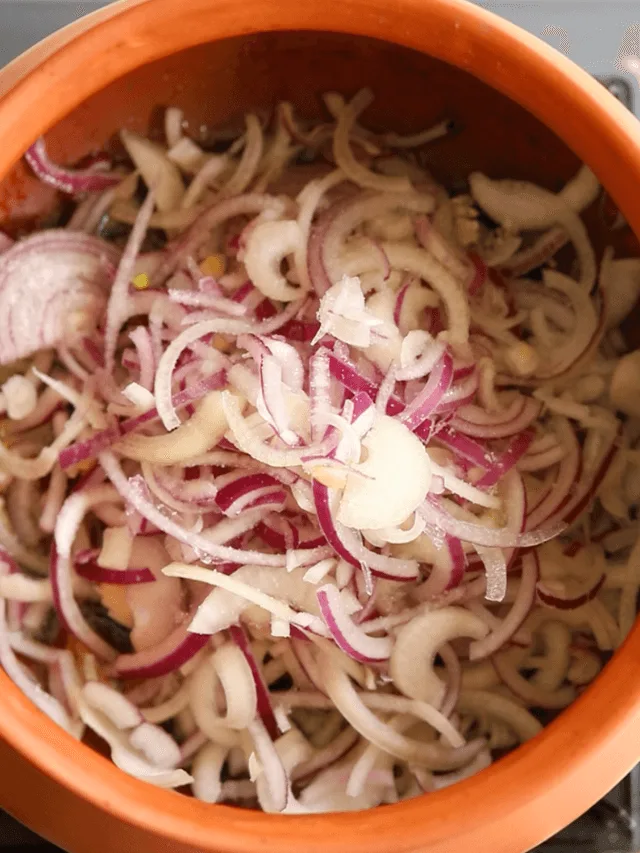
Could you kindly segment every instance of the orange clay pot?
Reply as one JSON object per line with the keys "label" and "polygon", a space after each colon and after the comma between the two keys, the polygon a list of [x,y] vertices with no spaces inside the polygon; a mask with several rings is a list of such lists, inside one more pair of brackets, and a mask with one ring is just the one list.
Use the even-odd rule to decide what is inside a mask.
{"label": "orange clay pot", "polygon": [[[402,131],[419,129],[450,115],[465,131],[428,149],[428,163],[438,178],[451,181],[477,167],[494,176],[528,177],[554,189],[576,169],[576,155],[593,168],[635,231],[640,233],[640,126],[602,87],[558,53],[527,34],[472,5],[454,0],[132,0],[104,9],[42,43],[0,73],[1,187],[0,220],[37,220],[51,200],[16,161],[33,139],[46,130],[52,156],[70,162],[106,141],[123,125],[145,129],[158,122],[158,107],[174,104],[183,107],[192,129],[238,118],[249,108],[269,107],[276,99],[290,99],[303,114],[320,112],[319,92],[334,88],[349,94],[369,84],[378,96],[367,122]],[[127,777],[100,755],[62,733],[0,673],[0,805],[43,835],[74,853],[259,853],[520,853],[561,828],[605,793],[640,759],[640,630],[638,626],[593,686],[540,736],[474,778],[439,793],[368,812],[288,818],[205,804]]]}

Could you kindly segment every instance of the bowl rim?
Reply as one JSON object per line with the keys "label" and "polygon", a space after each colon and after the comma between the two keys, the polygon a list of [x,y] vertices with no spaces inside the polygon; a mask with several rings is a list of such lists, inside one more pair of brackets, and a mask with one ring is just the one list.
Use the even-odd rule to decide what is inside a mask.
{"label": "bowl rim", "polygon": [[[507,853],[528,848],[564,826],[610,789],[636,763],[640,683],[635,688],[627,672],[640,658],[639,623],[593,685],[557,720],[535,738],[477,776],[435,794],[364,812],[326,815],[282,816],[209,805],[157,789],[123,774],[108,760],[74,740],[38,711],[8,678],[0,671],[0,736],[50,778],[123,823],[133,825],[166,842],[221,853],[259,850],[274,844],[279,853],[321,853],[349,849],[350,853],[380,853],[425,850],[458,853],[468,844]],[[526,108],[558,134],[600,176],[636,233],[640,233],[640,198],[629,198],[629,183],[640,183],[640,125],[600,84],[548,45],[485,10],[462,0],[311,0],[272,0],[268,7],[260,0],[245,0],[240,4],[219,0],[124,0],[97,12],[57,33],[0,71],[0,127],[11,128],[0,156],[1,179],[32,141],[94,93],[127,72],[162,57],[208,41],[271,30],[327,30],[377,38],[420,50],[469,71]],[[74,71],[98,56],[104,59],[85,76]],[[455,52],[439,34],[456,32]],[[47,99],[46,92],[55,86],[56,98]],[[165,36],[172,27],[172,42]]]}

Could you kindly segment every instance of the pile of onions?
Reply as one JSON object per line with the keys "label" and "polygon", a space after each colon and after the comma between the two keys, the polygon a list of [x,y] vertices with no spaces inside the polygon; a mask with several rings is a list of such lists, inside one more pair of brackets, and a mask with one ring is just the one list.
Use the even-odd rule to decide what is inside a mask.
{"label": "pile of onions", "polygon": [[[470,175],[469,194],[452,196],[417,165],[410,151],[448,134],[447,122],[411,136],[373,133],[360,122],[372,94],[363,90],[350,102],[328,93],[328,120],[316,125],[300,122],[289,104],[280,104],[266,130],[254,114],[225,153],[211,154],[186,135],[180,109],[167,110],[164,145],[123,131],[128,169],[96,157],[85,170],[55,164],[40,139],[25,156],[37,176],[73,198],[76,207],[68,226],[0,242],[0,303],[5,306],[0,407],[5,415],[0,453],[0,662],[8,675],[73,737],[91,730],[105,741],[118,768],[152,784],[174,789],[188,784],[197,798],[289,813],[364,809],[439,789],[488,766],[493,751],[516,746],[540,731],[539,709],[562,709],[599,673],[602,653],[618,646],[632,625],[640,582],[634,505],[640,500],[637,361],[614,328],[638,297],[639,262],[605,255],[600,274],[581,214],[601,192],[586,166],[558,195],[524,182]],[[575,276],[556,269],[554,254],[568,243],[573,247]],[[104,222],[130,226],[126,241],[104,239]],[[150,249],[149,228],[167,237]],[[500,227],[487,230],[481,211]]]}

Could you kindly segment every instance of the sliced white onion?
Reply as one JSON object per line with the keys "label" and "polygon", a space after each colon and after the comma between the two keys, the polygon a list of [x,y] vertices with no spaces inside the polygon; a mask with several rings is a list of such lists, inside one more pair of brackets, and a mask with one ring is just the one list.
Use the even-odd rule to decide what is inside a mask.
{"label": "sliced white onion", "polygon": [[[163,466],[169,466],[181,463],[190,458],[205,453],[216,445],[228,428],[222,405],[222,393],[214,391],[205,396],[190,419],[169,434],[154,436],[144,436],[131,434],[122,439],[115,447],[118,451],[128,458],[152,463]],[[238,406],[241,410],[246,402],[238,396]]]}
{"label": "sliced white onion", "polygon": [[453,769],[462,765],[476,754],[482,746],[483,741],[471,742],[457,750],[437,743],[425,743],[402,736],[381,721],[369,711],[359,698],[346,672],[335,665],[331,658],[322,654],[317,661],[324,688],[335,706],[350,724],[366,739],[391,755],[406,761],[410,761],[434,770]]}
{"label": "sliced white onion", "polygon": [[360,186],[382,191],[397,192],[405,192],[411,189],[411,185],[407,178],[399,177],[391,177],[375,174],[356,160],[351,149],[349,138],[354,124],[358,116],[363,112],[373,99],[373,95],[370,90],[364,89],[357,93],[351,102],[340,110],[334,136],[334,156],[337,164],[348,178]]}
{"label": "sliced white onion", "polygon": [[518,736],[523,742],[534,737],[542,730],[542,726],[535,717],[520,704],[514,700],[495,692],[487,690],[475,690],[463,688],[457,703],[457,707],[460,713],[469,714],[480,717],[486,715],[504,721]]}
{"label": "sliced white onion", "polygon": [[221,772],[228,753],[227,748],[214,743],[207,743],[198,753],[192,765],[193,785],[193,791],[196,798],[204,802],[213,804],[220,800],[222,792]]}
{"label": "sliced white onion", "polygon": [[244,257],[244,261],[249,277],[254,285],[267,297],[283,302],[289,302],[299,299],[301,294],[300,288],[290,285],[280,271],[280,265],[285,258],[294,254],[299,246],[302,236],[298,222],[291,220],[271,221],[259,223],[251,232],[248,239]]}
{"label": "sliced white onion", "polygon": [[[186,564],[172,563],[163,569],[164,575],[201,581],[217,587],[200,606],[190,626],[190,631],[194,633],[213,634],[236,623],[243,611],[251,604],[256,605],[279,619],[304,627],[314,626],[314,630],[320,629],[320,633],[324,633],[318,619],[308,612],[296,612],[285,601],[312,603],[315,597],[313,588],[303,580],[304,569],[297,569],[289,573],[274,571],[255,566],[244,566],[231,576],[224,575],[217,571],[194,567]],[[279,593],[280,599],[274,596]]]}
{"label": "sliced white onion", "polygon": [[475,640],[480,640],[487,635],[489,629],[485,622],[473,614],[459,607],[447,607],[427,613],[412,620],[398,631],[390,661],[390,673],[397,688],[407,696],[439,707],[444,697],[446,687],[434,670],[434,661],[439,649],[444,645],[459,637],[470,637]]}
{"label": "sliced white onion", "polygon": [[162,212],[170,211],[178,207],[185,191],[184,186],[180,173],[175,164],[171,161],[162,147],[141,136],[129,130],[122,130],[120,136],[123,143],[136,168],[140,173],[149,190],[153,190],[158,208]]}

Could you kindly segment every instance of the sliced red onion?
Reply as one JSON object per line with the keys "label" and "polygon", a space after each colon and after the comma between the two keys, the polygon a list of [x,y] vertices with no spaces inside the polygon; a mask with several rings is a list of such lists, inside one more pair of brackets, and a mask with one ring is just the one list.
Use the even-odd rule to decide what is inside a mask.
{"label": "sliced red onion", "polygon": [[318,296],[322,297],[330,288],[332,284],[326,269],[324,259],[324,250],[328,232],[337,215],[349,206],[349,200],[344,200],[334,205],[320,217],[310,230],[307,248],[307,259],[309,280]]}
{"label": "sliced red onion", "polygon": [[517,463],[527,451],[531,444],[534,438],[534,433],[531,431],[521,433],[514,438],[506,450],[503,452],[498,460],[475,484],[479,488],[488,488],[499,482]]}
{"label": "sliced red onion", "polygon": [[419,427],[438,406],[451,386],[453,378],[453,361],[449,353],[445,352],[432,371],[423,389],[405,409],[402,413],[401,420],[412,431]]}
{"label": "sliced red onion", "polygon": [[244,655],[251,670],[255,683],[257,698],[258,712],[261,719],[272,740],[276,741],[280,734],[271,701],[271,696],[251,647],[249,639],[243,627],[237,625],[233,625],[228,628],[230,636]]}
{"label": "sliced red onion", "polygon": [[[364,377],[348,360],[341,357],[334,352],[329,357],[331,375],[354,394],[363,393],[373,400],[377,397],[379,388],[378,384]],[[391,415],[396,415],[403,411],[405,406],[398,398],[392,395],[387,403],[386,414]]]}
{"label": "sliced red onion", "polygon": [[485,596],[487,600],[495,602],[500,602],[504,600],[507,589],[507,565],[505,555],[500,548],[486,547],[476,545],[476,551],[482,562],[485,570],[486,586]]}
{"label": "sliced red onion", "polygon": [[[377,613],[376,607],[377,601],[377,594],[380,589],[377,576],[372,576],[370,579],[362,574],[355,574],[355,584],[358,601],[362,604],[362,609],[354,615],[354,621],[359,625],[375,617]],[[341,588],[339,583],[337,588]]]}
{"label": "sliced red onion", "polygon": [[277,510],[282,510],[287,502],[288,496],[287,492],[283,489],[267,489],[256,492],[253,496],[240,499],[229,508],[229,515],[235,515],[245,510],[251,510],[259,508]]}
{"label": "sliced red onion", "polygon": [[79,463],[91,458],[95,458],[98,454],[112,445],[121,437],[121,427],[114,425],[96,434],[93,438],[82,441],[65,448],[59,453],[58,460],[61,468],[65,470]]}
{"label": "sliced red onion", "polygon": [[195,656],[210,641],[210,636],[193,633],[188,630],[189,618],[157,645],[131,654],[125,654],[118,656],[109,669],[111,677],[128,679],[149,678],[156,678],[175,671],[181,667]]}
{"label": "sliced red onion", "polygon": [[381,415],[385,413],[390,399],[394,391],[397,380],[397,371],[395,365],[392,364],[383,380],[380,384],[375,402],[375,408]]}
{"label": "sliced red onion", "polygon": [[429,497],[419,510],[429,524],[455,538],[488,548],[501,548],[534,547],[557,536],[565,529],[565,525],[561,523],[531,532],[520,534],[506,528],[497,529],[454,518],[442,508],[438,499],[434,497]]}
{"label": "sliced red onion", "polygon": [[51,564],[50,575],[53,597],[53,602],[61,622],[67,629],[100,659],[111,660],[115,655],[114,649],[89,627],[74,599],[70,581],[71,563],[67,555],[60,557],[54,544],[51,551]]}
{"label": "sliced red onion", "polygon": [[229,514],[229,509],[237,502],[239,498],[250,497],[253,493],[268,487],[280,485],[276,478],[266,473],[257,473],[241,476],[229,483],[219,488],[216,497],[216,503],[225,514]]}
{"label": "sliced red onion", "polygon": [[[19,631],[22,629],[23,621],[28,609],[28,605],[24,602],[12,600],[6,600],[6,618],[9,631]],[[20,574],[21,572],[17,562],[8,552],[4,547],[0,547],[0,575],[7,575]]]}
{"label": "sliced red onion", "polygon": [[590,504],[594,498],[610,466],[618,451],[619,431],[608,436],[609,444],[596,470],[590,473],[589,477],[584,479],[566,504],[559,509],[555,514],[547,519],[545,524],[555,524],[560,518],[566,524],[572,524]]}
{"label": "sliced red onion", "polygon": [[284,381],[291,390],[295,392],[302,391],[304,383],[305,369],[302,359],[296,348],[279,338],[286,337],[281,328],[278,337],[261,336],[259,339],[266,349],[280,365]]}
{"label": "sliced red onion", "polygon": [[526,520],[526,530],[533,530],[552,516],[565,504],[578,479],[581,465],[581,450],[579,442],[571,424],[566,419],[558,419],[556,422],[561,443],[565,451],[565,455],[560,462],[554,485],[545,493],[537,504],[529,508]]}
{"label": "sliced red onion", "polygon": [[[216,506],[217,489],[216,485],[204,476],[194,479],[178,477],[169,474],[166,468],[153,466],[145,461],[140,467],[150,489],[163,504],[180,512],[203,512]],[[193,471],[198,474],[199,468],[187,468],[186,473]]]}
{"label": "sliced red onion", "polygon": [[416,280],[414,276],[406,276],[404,282],[398,290],[394,307],[393,316],[393,320],[396,326],[400,327],[400,320],[403,304],[408,290],[412,283]]}
{"label": "sliced red onion", "polygon": [[586,604],[597,596],[605,581],[605,575],[603,574],[585,590],[577,594],[569,595],[565,592],[562,592],[552,586],[550,582],[542,580],[538,581],[535,591],[538,599],[544,604],[549,607],[562,610],[574,610]]}
{"label": "sliced red onion", "polygon": [[[362,392],[366,393],[370,398],[374,399],[377,394],[377,384],[366,378],[358,372],[354,365],[334,352],[329,355],[329,363],[332,376],[347,387],[352,393]],[[395,414],[401,410],[402,404],[398,400],[396,411],[388,410],[388,414]]]}
{"label": "sliced red onion", "polygon": [[94,327],[104,306],[110,276],[118,258],[118,252],[114,247],[97,238],[61,230],[50,230],[34,234],[25,238],[0,255],[0,311],[6,323],[0,345],[0,363],[7,364],[42,349],[53,347],[63,340],[69,343]]}
{"label": "sliced red onion", "polygon": [[520,278],[535,269],[544,265],[555,256],[560,249],[569,242],[569,236],[563,227],[555,226],[543,234],[536,241],[532,246],[519,252],[500,265],[500,272],[514,278]]}
{"label": "sliced red onion", "polygon": [[[247,307],[234,301],[225,298],[220,291],[216,292],[198,292],[176,289],[169,289],[168,294],[171,301],[184,306],[196,308],[207,309],[224,315],[240,317],[247,315]],[[202,279],[199,284],[201,290],[206,279]]]}
{"label": "sliced red onion", "polygon": [[39,396],[36,406],[30,414],[19,420],[5,423],[5,430],[7,435],[11,435],[23,432],[43,424],[50,421],[55,413],[63,408],[65,402],[58,392],[54,389],[48,386],[44,390]]}
{"label": "sliced red onion", "polygon": [[353,728],[347,727],[339,734],[324,748],[316,752],[313,757],[294,768],[292,775],[292,781],[302,781],[310,778],[318,772],[334,764],[345,756],[356,744],[359,740],[360,736]]}
{"label": "sliced red onion", "polygon": [[416,579],[418,568],[417,561],[399,559],[376,554],[365,547],[358,533],[345,527],[333,519],[330,504],[329,488],[314,480],[313,487],[313,495],[319,524],[327,542],[342,559],[357,568],[367,566],[373,574],[387,579],[408,581]]}
{"label": "sliced red onion", "polygon": [[82,687],[82,698],[92,707],[101,712],[120,730],[129,730],[135,728],[144,722],[144,718],[141,712],[129,699],[107,684],[94,680],[90,680]]}
{"label": "sliced red onion", "polygon": [[468,378],[476,369],[476,365],[474,361],[464,362],[465,361],[454,360],[454,382],[459,382],[463,379]]}
{"label": "sliced red onion", "polygon": [[330,393],[331,388],[330,377],[330,361],[331,355],[328,349],[320,346],[312,356],[309,363],[309,384],[311,436],[314,441],[320,441],[326,436],[327,418],[332,411],[332,403]]}
{"label": "sliced red onion", "polygon": [[165,515],[148,499],[146,486],[139,476],[128,480],[115,457],[106,450],[99,457],[101,465],[116,488],[125,500],[151,523],[180,542],[193,548],[201,561],[218,562],[227,561],[240,564],[247,563],[269,566],[284,566],[285,556],[266,554],[256,551],[237,549],[215,543],[201,534],[189,530]]}
{"label": "sliced red onion", "polygon": [[423,315],[424,319],[424,326],[426,330],[434,336],[438,335],[446,329],[441,310],[437,308],[431,308],[427,307],[424,311]]}
{"label": "sliced red onion", "polygon": [[319,330],[319,323],[315,321],[306,322],[294,319],[293,318],[280,327],[279,333],[289,341],[300,343],[310,343],[315,337]]}
{"label": "sliced red onion", "polygon": [[283,376],[281,364],[273,356],[261,356],[258,361],[258,373],[260,385],[260,390],[256,405],[257,410],[266,422],[272,425],[278,437],[287,445],[294,446],[299,443],[298,435],[290,428],[290,419],[285,397],[283,391]]}
{"label": "sliced red onion", "polygon": [[564,450],[559,444],[555,444],[548,449],[537,452],[529,452],[519,459],[517,463],[518,470],[521,472],[533,472],[545,470],[562,461],[565,454]]}
{"label": "sliced red onion", "polygon": [[294,800],[287,772],[275,746],[261,720],[258,718],[248,725],[248,732],[253,742],[260,770],[256,780],[256,788],[260,805],[263,811],[269,813],[284,812],[288,804]]}
{"label": "sliced red onion", "polygon": [[[435,369],[444,354],[445,346],[443,342],[434,340],[429,333],[421,330],[410,331],[405,337],[401,349],[401,365],[397,372],[397,380],[402,381],[407,381],[420,379]],[[460,379],[469,375],[474,369],[473,365],[463,370],[456,369],[454,361],[454,368],[453,379]]]}
{"label": "sliced red onion", "polygon": [[171,431],[181,425],[173,404],[172,387],[175,369],[183,352],[206,336],[218,334],[228,334],[239,335],[249,333],[260,335],[269,335],[276,331],[296,314],[300,306],[300,302],[290,302],[285,309],[273,318],[265,320],[257,326],[251,324],[250,320],[229,319],[225,318],[202,321],[188,327],[174,338],[161,356],[155,376],[154,389],[157,411],[166,429]]}
{"label": "sliced red onion", "polygon": [[527,396],[518,395],[506,411],[493,414],[488,414],[478,406],[470,405],[458,408],[450,427],[458,432],[474,437],[495,439],[507,437],[517,434],[528,428],[539,416],[542,406],[539,401]]}
{"label": "sliced red onion", "polygon": [[239,287],[231,297],[234,302],[243,303],[247,298],[251,294],[256,292],[256,290],[251,282],[247,280],[246,282]]}
{"label": "sliced red onion", "polygon": [[100,192],[118,185],[123,179],[123,175],[93,169],[75,170],[60,166],[54,163],[49,159],[44,138],[40,137],[27,151],[24,156],[26,160],[36,175],[44,182],[63,192],[74,195],[86,192]]}
{"label": "sliced red onion", "polygon": [[256,307],[255,312],[255,318],[259,321],[267,320],[277,315],[277,309],[268,298],[264,298]]}
{"label": "sliced red onion", "polygon": [[346,611],[341,593],[334,584],[328,584],[318,589],[316,595],[322,616],[338,647],[352,658],[362,663],[372,663],[388,659],[391,653],[392,643],[390,637],[375,638],[364,633],[353,621]]}
{"label": "sliced red onion", "polygon": [[100,567],[96,562],[91,561],[84,563],[76,562],[75,570],[78,575],[92,582],[109,584],[126,585],[155,582],[156,579],[152,571],[148,567],[127,569],[119,570]]}
{"label": "sliced red onion", "polygon": [[460,282],[465,282],[469,277],[469,260],[456,250],[445,240],[427,216],[416,217],[415,226],[416,237],[421,245]]}
{"label": "sliced red onion", "polygon": [[478,390],[479,384],[479,375],[477,370],[466,376],[461,381],[454,383],[444,395],[441,401],[436,408],[434,414],[443,415],[456,412],[462,406],[469,404],[474,398]]}
{"label": "sliced red onion", "polygon": [[445,534],[443,547],[439,550],[437,559],[431,569],[428,578],[421,588],[421,598],[432,598],[458,586],[463,580],[467,561],[462,545],[459,539]]}
{"label": "sliced red onion", "polygon": [[437,441],[453,451],[457,457],[480,468],[488,469],[495,463],[491,452],[470,437],[457,433],[451,426],[446,425],[438,430],[436,438]]}
{"label": "sliced red onion", "polygon": [[289,543],[287,540],[287,534],[279,531],[273,528],[271,519],[267,518],[258,524],[256,528],[256,533],[268,545],[273,548],[280,550],[315,549],[322,546],[326,543],[326,539],[321,535],[314,536],[313,533],[309,533],[309,538],[303,538],[294,524],[283,518],[278,519],[283,525],[287,525],[291,538]]}

